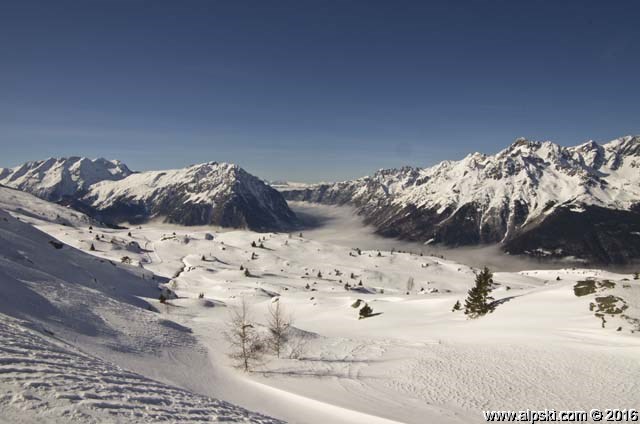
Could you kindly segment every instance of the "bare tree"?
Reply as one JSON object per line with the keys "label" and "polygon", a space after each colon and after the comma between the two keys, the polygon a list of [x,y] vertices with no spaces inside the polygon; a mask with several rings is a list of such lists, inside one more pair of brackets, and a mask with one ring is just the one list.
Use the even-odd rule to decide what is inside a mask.
{"label": "bare tree", "polygon": [[232,350],[229,356],[238,362],[238,366],[246,372],[249,372],[262,356],[264,348],[263,343],[252,321],[249,307],[243,298],[240,306],[231,310],[229,320],[227,324],[228,328],[225,335],[231,345]]}
{"label": "bare tree", "polygon": [[312,338],[306,333],[300,333],[302,334],[297,334],[289,338],[287,343],[289,350],[289,359],[300,359],[306,352],[309,343]]}
{"label": "bare tree", "polygon": [[407,292],[411,292],[414,288],[414,279],[413,277],[409,277],[409,278],[406,285],[407,289]]}
{"label": "bare tree", "polygon": [[291,317],[285,315],[284,309],[278,300],[269,306],[268,328],[270,333],[269,345],[278,358],[279,358],[288,341],[288,331],[292,321]]}

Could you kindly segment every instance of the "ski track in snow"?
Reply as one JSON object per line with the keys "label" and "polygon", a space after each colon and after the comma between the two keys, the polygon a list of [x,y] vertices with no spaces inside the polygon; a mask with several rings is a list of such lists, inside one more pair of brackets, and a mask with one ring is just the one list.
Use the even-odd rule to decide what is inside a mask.
{"label": "ski track in snow", "polygon": [[157,382],[124,370],[112,364],[71,349],[25,328],[16,321],[0,315],[0,384],[6,389],[0,398],[3,415],[13,417],[16,422],[23,422],[25,418],[39,411],[51,422],[70,422],[87,423],[110,422],[179,422],[190,423],[223,422],[274,423],[279,421],[256,415],[222,401],[215,400]]}

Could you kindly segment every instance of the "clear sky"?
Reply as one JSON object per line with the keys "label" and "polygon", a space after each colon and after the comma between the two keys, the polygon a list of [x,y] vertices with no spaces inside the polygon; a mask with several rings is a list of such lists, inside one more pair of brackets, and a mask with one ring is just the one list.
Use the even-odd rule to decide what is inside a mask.
{"label": "clear sky", "polygon": [[396,1],[305,1],[88,0],[68,1],[0,0],[0,166],[13,166],[28,160],[71,155],[120,159],[136,170],[171,168],[211,160],[235,162],[262,178],[300,181],[339,180],[369,174],[379,168],[407,165],[428,166],[445,159],[458,159],[473,151],[494,153],[521,136],[572,145],[591,139],[604,142],[622,135],[640,133],[640,1]]}

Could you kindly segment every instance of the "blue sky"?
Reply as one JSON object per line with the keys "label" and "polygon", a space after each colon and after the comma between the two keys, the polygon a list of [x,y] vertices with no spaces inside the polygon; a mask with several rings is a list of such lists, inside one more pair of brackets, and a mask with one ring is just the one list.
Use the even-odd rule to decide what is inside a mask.
{"label": "blue sky", "polygon": [[370,173],[379,168],[409,165],[428,166],[445,159],[458,159],[473,151],[494,153],[521,136],[572,145],[591,139],[605,141],[627,134],[640,134],[640,4],[636,1],[352,1],[165,1],[116,0],[40,1],[0,1],[0,166],[13,166],[28,160],[67,155],[118,158],[138,170],[178,167],[210,160],[236,162],[261,178],[306,181],[349,179]]}

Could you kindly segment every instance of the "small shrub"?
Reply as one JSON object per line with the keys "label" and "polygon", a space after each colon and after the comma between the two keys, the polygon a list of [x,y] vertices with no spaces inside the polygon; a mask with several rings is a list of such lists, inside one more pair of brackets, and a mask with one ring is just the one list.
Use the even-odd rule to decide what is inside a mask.
{"label": "small shrub", "polygon": [[371,316],[373,313],[373,309],[367,304],[366,304],[360,309],[359,314],[359,319],[367,318]]}
{"label": "small shrub", "polygon": [[452,312],[461,310],[462,308],[462,306],[459,300],[457,300],[452,309]]}

